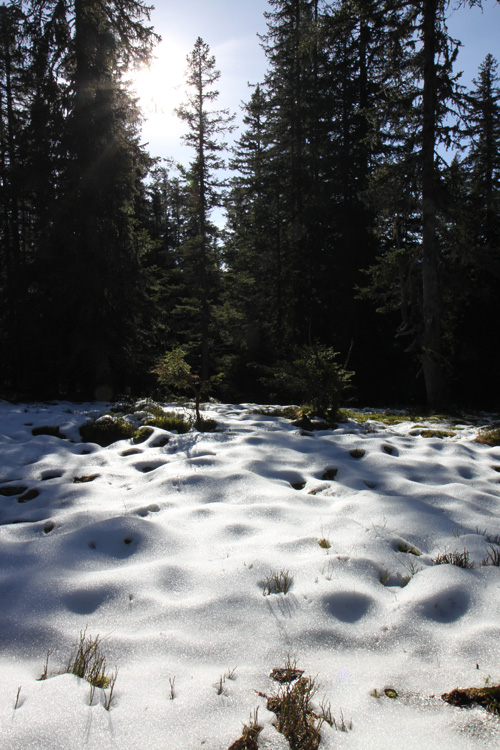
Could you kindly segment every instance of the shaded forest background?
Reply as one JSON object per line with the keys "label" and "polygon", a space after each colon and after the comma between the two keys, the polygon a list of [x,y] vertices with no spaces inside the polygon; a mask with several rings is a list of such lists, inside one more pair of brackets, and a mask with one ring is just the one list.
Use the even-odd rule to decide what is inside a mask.
{"label": "shaded forest background", "polygon": [[[140,112],[127,80],[128,69],[147,60],[157,40],[143,0],[14,0],[0,5],[0,393],[5,397],[111,398],[124,393],[149,394],[156,386],[152,369],[166,351],[185,346],[191,366],[205,380],[222,371],[216,395],[223,400],[288,401],[293,394],[268,375],[303,351],[331,348],[354,374],[352,396],[358,403],[500,408],[496,362],[500,276],[500,81],[496,59],[487,54],[470,91],[460,85],[457,58],[459,42],[449,37],[446,25],[447,1],[270,0],[263,43],[269,70],[245,104],[244,125],[226,164],[226,139],[232,128],[231,114],[217,108],[218,70],[208,45],[199,37],[188,59],[186,103],[178,110],[193,157],[189,168],[155,160],[140,143]],[[226,224],[222,229],[213,221],[214,209],[225,210]],[[480,1],[467,0],[461,13]]]}

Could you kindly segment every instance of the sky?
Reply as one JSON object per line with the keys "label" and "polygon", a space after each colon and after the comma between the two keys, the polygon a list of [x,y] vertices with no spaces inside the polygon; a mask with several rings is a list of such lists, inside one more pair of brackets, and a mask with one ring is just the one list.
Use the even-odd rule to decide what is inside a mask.
{"label": "sky", "polygon": [[[250,94],[249,84],[263,81],[267,65],[258,36],[267,30],[264,12],[270,8],[268,0],[185,0],[175,3],[170,0],[157,0],[151,21],[163,39],[155,50],[156,61],[136,78],[142,108],[146,119],[143,126],[143,139],[152,155],[173,159],[187,165],[192,157],[190,150],[182,144],[181,138],[186,126],[172,112],[183,100],[183,85],[187,54],[191,51],[198,36],[208,43],[221,73],[218,106],[228,108],[241,119],[241,103],[248,101]],[[451,35],[463,43],[458,62],[459,69],[465,71],[461,83],[470,85],[487,53],[491,53],[500,61],[500,3],[489,0],[484,0],[482,12],[479,8],[453,10],[458,1],[452,0],[449,12],[449,30]]]}

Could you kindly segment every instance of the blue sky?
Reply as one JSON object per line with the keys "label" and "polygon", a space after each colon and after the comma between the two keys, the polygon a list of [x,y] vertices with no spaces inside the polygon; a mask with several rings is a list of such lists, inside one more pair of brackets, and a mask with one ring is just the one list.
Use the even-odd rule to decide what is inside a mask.
{"label": "blue sky", "polygon": [[[186,164],[190,161],[190,151],[181,144],[181,136],[185,126],[171,112],[183,99],[182,86],[186,55],[190,52],[197,37],[201,36],[210,46],[222,74],[219,83],[220,98],[218,104],[239,114],[241,102],[249,99],[248,82],[256,83],[262,80],[266,69],[266,62],[257,34],[266,32],[264,13],[269,7],[268,0],[178,0],[158,0],[151,19],[162,40],[156,51],[157,59],[149,75],[141,74],[140,83],[141,100],[147,119],[143,128],[143,139],[148,142],[151,155],[173,158]],[[452,10],[459,3],[451,0],[449,14],[449,30],[451,35],[463,43],[459,58],[458,68],[464,71],[462,81],[466,86],[476,77],[479,65],[489,51],[500,61],[500,3],[493,0],[484,0],[482,12],[479,8]]]}

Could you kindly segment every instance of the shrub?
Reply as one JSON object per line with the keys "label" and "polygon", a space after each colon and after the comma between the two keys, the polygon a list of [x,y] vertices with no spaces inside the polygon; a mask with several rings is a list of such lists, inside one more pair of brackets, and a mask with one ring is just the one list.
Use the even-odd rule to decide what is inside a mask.
{"label": "shrub", "polygon": [[135,432],[134,426],[121,417],[114,417],[106,415],[97,419],[90,419],[81,426],[79,431],[83,441],[86,442],[96,443],[102,447],[108,446],[119,440],[132,438]]}
{"label": "shrub", "polygon": [[285,390],[300,398],[302,402],[310,405],[313,414],[330,419],[336,418],[341,401],[344,397],[353,374],[340,365],[337,361],[338,354],[331,348],[322,346],[303,346],[294,360],[290,362],[278,362],[273,381],[278,384]]}

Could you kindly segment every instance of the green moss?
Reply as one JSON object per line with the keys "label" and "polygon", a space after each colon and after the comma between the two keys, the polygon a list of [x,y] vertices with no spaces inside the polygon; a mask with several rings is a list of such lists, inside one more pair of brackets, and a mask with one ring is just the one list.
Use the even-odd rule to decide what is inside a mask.
{"label": "green moss", "polygon": [[418,435],[425,438],[437,438],[441,439],[455,437],[457,433],[452,431],[442,430],[425,429],[414,433]]}
{"label": "green moss", "polygon": [[139,444],[145,442],[148,438],[153,432],[153,427],[149,426],[143,426],[138,429],[135,432],[132,439],[134,444]]}
{"label": "green moss", "polygon": [[500,684],[493,686],[488,686],[481,688],[454,689],[450,693],[446,693],[441,696],[443,700],[453,705],[461,707],[468,707],[478,705],[484,708],[495,715],[500,716]]}
{"label": "green moss", "polygon": [[401,414],[394,414],[383,412],[357,412],[352,410],[340,409],[338,413],[338,418],[342,421],[353,420],[358,423],[363,424],[369,421],[377,421],[386,424],[399,424],[397,423],[412,421],[410,422],[422,421],[423,418],[418,416]]}
{"label": "green moss", "polygon": [[485,428],[481,430],[476,438],[476,442],[492,447],[500,445],[500,426],[494,426],[496,427]]}
{"label": "green moss", "polygon": [[453,425],[458,424],[471,423],[469,419],[465,419],[462,417],[454,417],[444,414],[422,414],[394,413],[389,410],[380,412],[374,411],[367,411],[359,412],[352,410],[344,409],[340,409],[338,413],[338,418],[343,421],[352,420],[360,424],[363,424],[369,421],[374,421],[389,425],[393,425],[405,422],[421,423],[425,421],[439,423],[446,422]]}
{"label": "green moss", "polygon": [[396,690],[392,688],[386,688],[385,687],[384,692],[386,696],[392,699],[396,699],[398,696],[398,694]]}
{"label": "green moss", "polygon": [[58,426],[51,425],[42,426],[36,427],[32,429],[32,436],[51,436],[59,438],[63,440],[65,436],[61,433]]}
{"label": "green moss", "polygon": [[292,420],[297,418],[300,413],[300,409],[295,406],[283,406],[285,407],[267,408],[265,407],[256,409],[251,412],[253,414],[258,414],[266,416],[275,417],[280,417]]}
{"label": "green moss", "polygon": [[39,491],[33,488],[29,490],[22,495],[18,498],[18,503],[23,503],[28,502],[38,497],[39,495]]}
{"label": "green moss", "polygon": [[217,422],[212,419],[202,419],[195,423],[196,429],[200,432],[213,432],[217,430]]}
{"label": "green moss", "polygon": [[77,484],[88,483],[92,482],[100,476],[97,472],[96,474],[82,476],[76,477],[73,478],[73,483]]}
{"label": "green moss", "polygon": [[161,416],[156,416],[148,417],[145,421],[145,426],[153,426],[168,431],[175,431],[180,434],[188,433],[191,428],[191,422],[187,420],[182,416],[174,412],[163,412]]}
{"label": "green moss", "polygon": [[102,447],[106,447],[120,440],[132,438],[135,431],[134,427],[122,417],[116,417],[106,416],[98,419],[93,419],[89,420],[80,427],[80,434],[84,442],[96,443]]}
{"label": "green moss", "polygon": [[27,490],[27,486],[6,486],[0,488],[0,495],[5,497],[9,497],[17,495],[22,495]]}
{"label": "green moss", "polygon": [[322,481],[334,481],[336,477],[338,472],[338,468],[329,468],[331,469],[326,469],[321,477]]}
{"label": "green moss", "polygon": [[360,448],[355,448],[357,449],[352,449],[349,453],[352,458],[358,459],[362,458],[365,454],[365,450]]}

